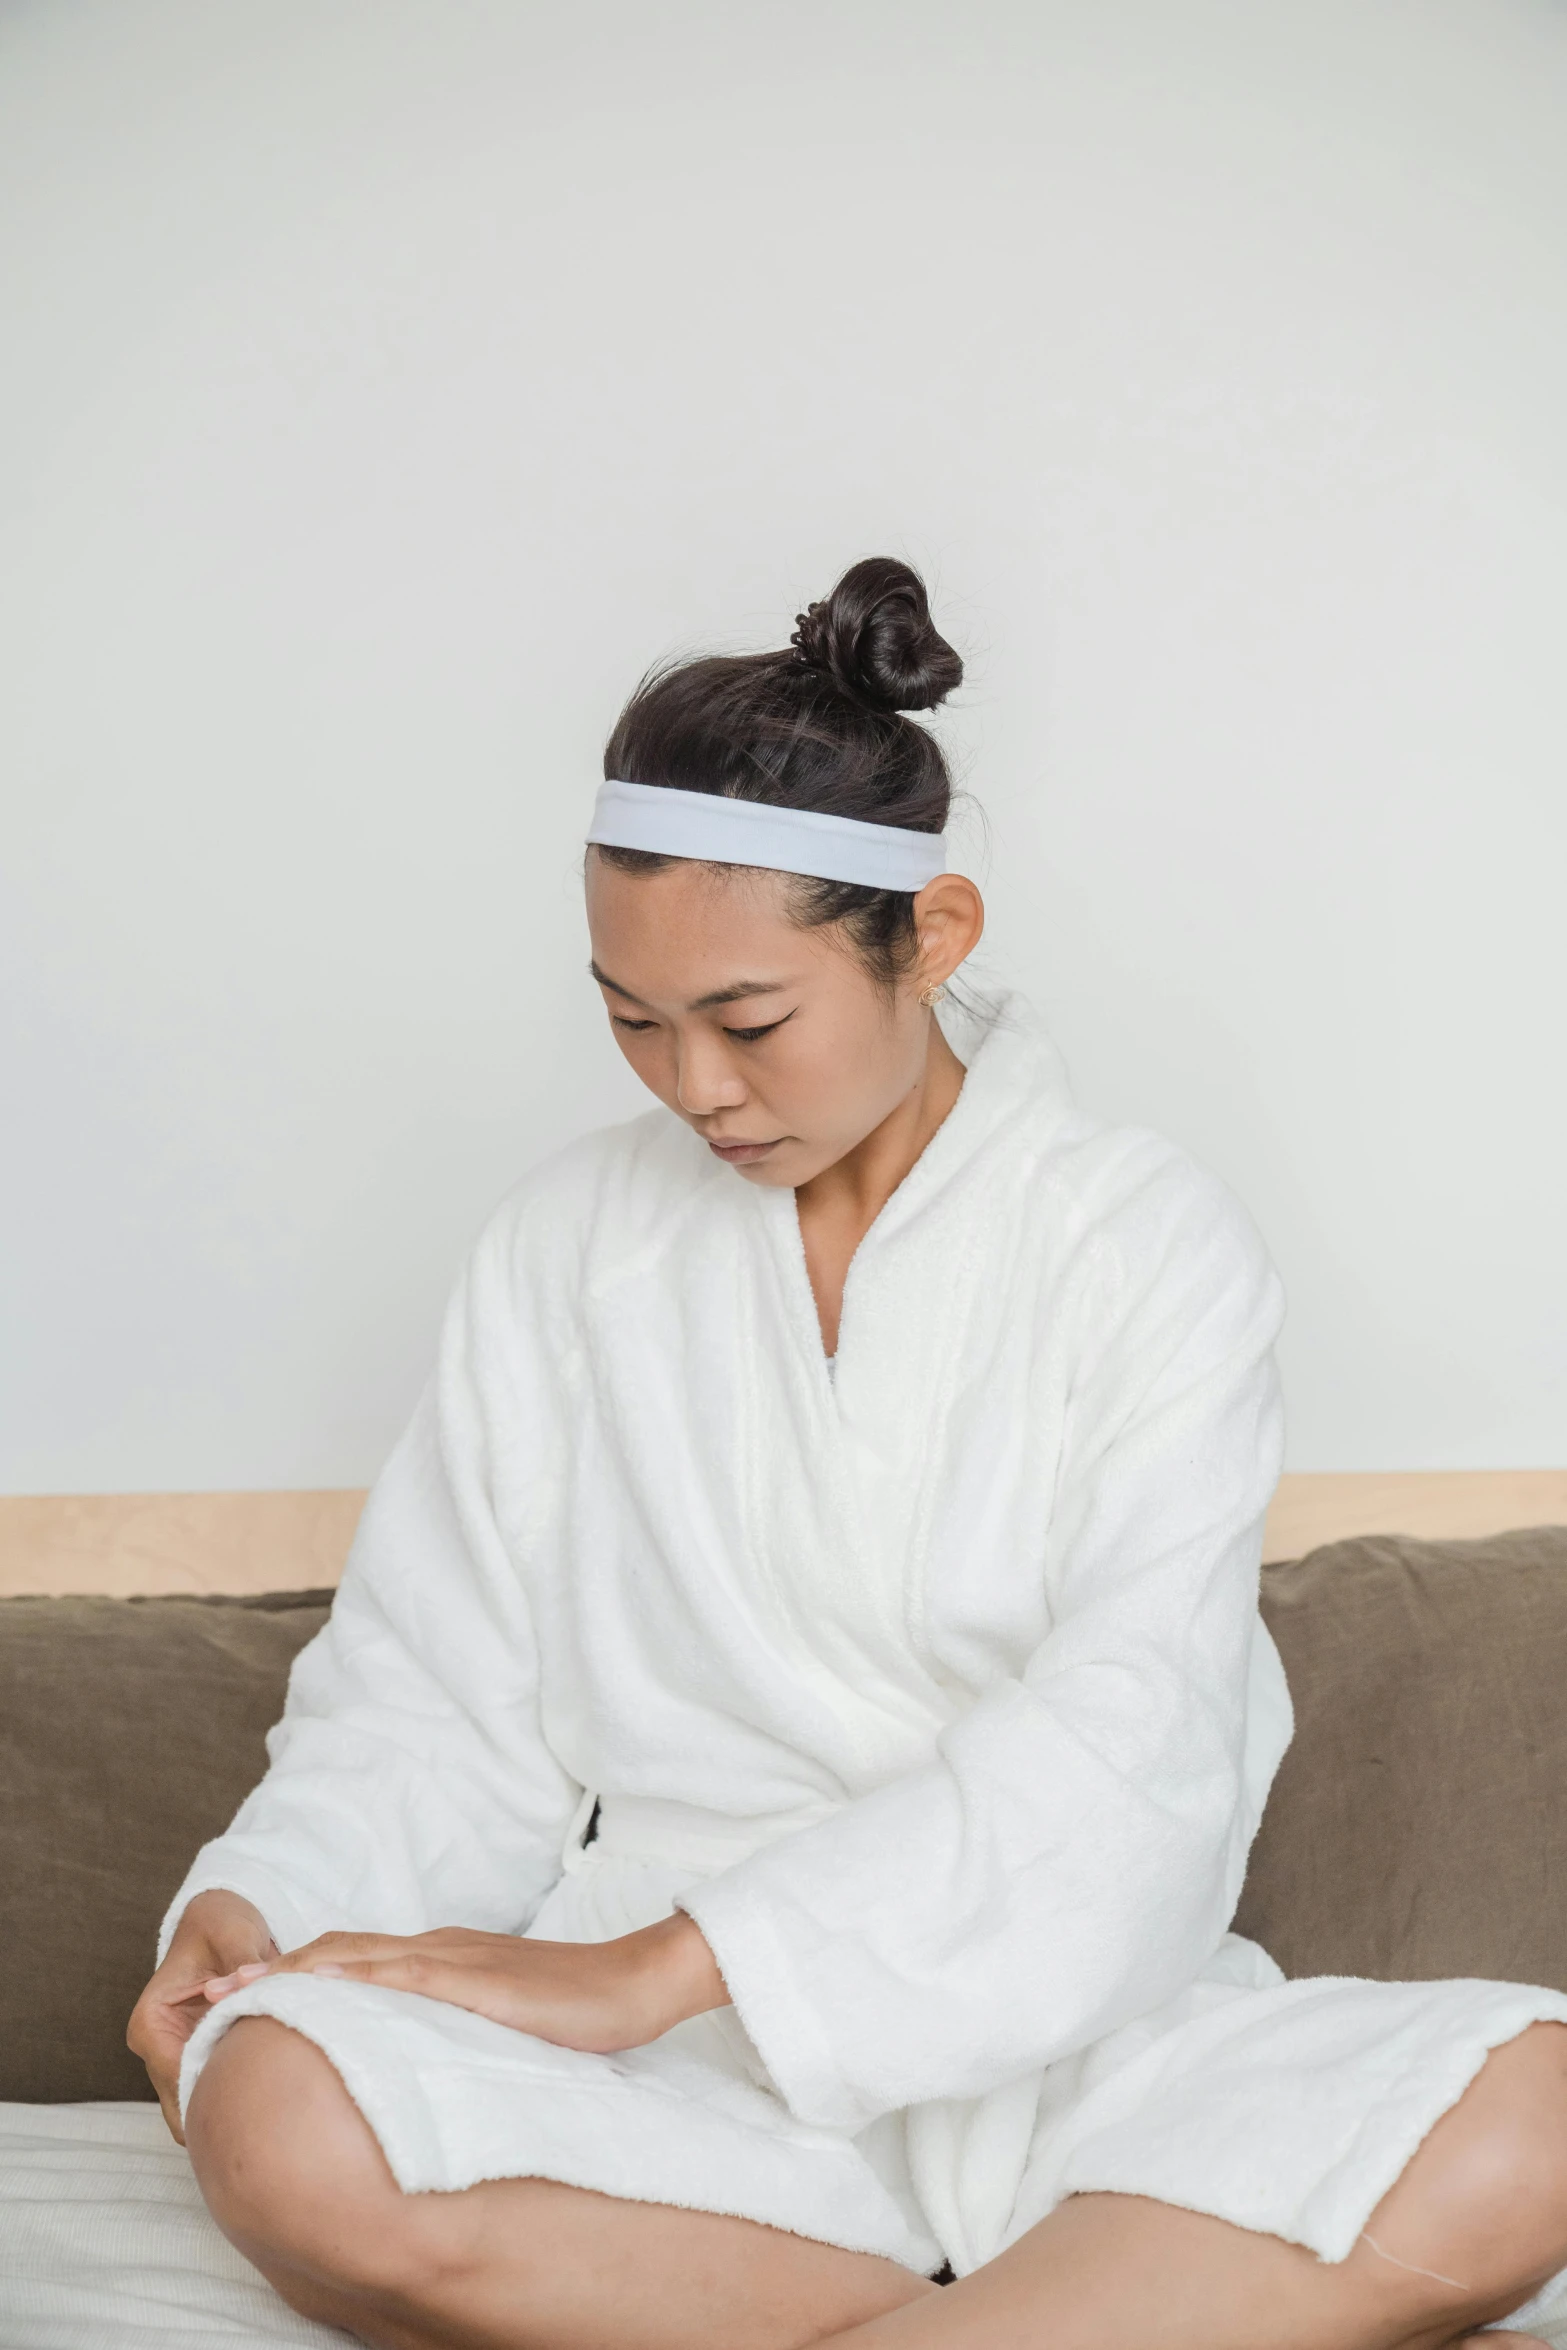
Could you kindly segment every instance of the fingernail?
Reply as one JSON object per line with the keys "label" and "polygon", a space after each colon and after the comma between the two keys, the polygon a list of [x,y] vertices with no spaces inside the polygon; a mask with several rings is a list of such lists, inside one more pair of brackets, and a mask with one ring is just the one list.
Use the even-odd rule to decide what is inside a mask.
{"label": "fingernail", "polygon": [[314,1966],[311,1971],[314,1975],[326,1977],[342,1978],[345,1970],[339,1966],[328,1963],[322,1963]]}
{"label": "fingernail", "polygon": [[258,1962],[249,1962],[237,1969],[231,1979],[242,1982],[249,1982],[268,1972],[270,1962],[262,1961]]}

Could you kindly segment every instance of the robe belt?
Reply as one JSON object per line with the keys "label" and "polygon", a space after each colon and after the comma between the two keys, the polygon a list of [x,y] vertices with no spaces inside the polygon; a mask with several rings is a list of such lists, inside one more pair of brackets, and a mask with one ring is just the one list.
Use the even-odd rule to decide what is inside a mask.
{"label": "robe belt", "polygon": [[[724,1867],[786,1835],[832,1816],[842,1804],[822,1796],[774,1813],[739,1817],[674,1800],[622,1794],[599,1796],[589,1789],[575,1811],[565,1839],[561,1864],[567,1874],[606,1860],[636,1860],[708,1872]],[[591,1843],[582,1844],[596,1802],[600,1806],[597,1827]]]}

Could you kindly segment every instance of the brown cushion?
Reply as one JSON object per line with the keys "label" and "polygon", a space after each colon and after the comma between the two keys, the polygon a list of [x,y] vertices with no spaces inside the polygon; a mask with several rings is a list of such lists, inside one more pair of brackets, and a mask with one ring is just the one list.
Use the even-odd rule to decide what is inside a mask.
{"label": "brown cushion", "polygon": [[1395,1980],[1477,1977],[1567,1987],[1567,1527],[1451,1542],[1369,1537],[1327,1545],[1299,1561],[1263,1570],[1263,1613],[1280,1647],[1296,1709],[1297,1731],[1270,1796],[1236,1920],[1236,1930],[1261,1942],[1288,1975],[1351,1974]]}
{"label": "brown cushion", "polygon": [[123,2044],[126,2020],[152,1965],[158,1922],[200,1844],[223,1828],[265,1769],[264,1732],[280,1715],[291,1660],[325,1620],[331,1594],[317,1591],[238,1599],[13,1598],[0,1600],[0,2099],[43,2102],[151,2096],[145,2073]]}

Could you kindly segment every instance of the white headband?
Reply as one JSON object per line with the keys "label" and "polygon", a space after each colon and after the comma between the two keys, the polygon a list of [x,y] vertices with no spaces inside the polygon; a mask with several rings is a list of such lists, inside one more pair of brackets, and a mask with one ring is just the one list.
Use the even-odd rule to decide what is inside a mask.
{"label": "white headband", "polygon": [[945,836],[891,827],[816,811],[788,808],[712,794],[613,780],[601,784],[587,838],[592,843],[705,861],[754,866],[914,894],[947,869]]}

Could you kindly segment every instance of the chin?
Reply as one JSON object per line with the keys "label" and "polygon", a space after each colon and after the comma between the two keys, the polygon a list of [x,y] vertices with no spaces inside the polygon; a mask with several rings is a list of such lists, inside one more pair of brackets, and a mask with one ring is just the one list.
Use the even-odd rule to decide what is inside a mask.
{"label": "chin", "polygon": [[794,1188],[807,1179],[805,1175],[770,1162],[763,1162],[745,1166],[734,1167],[730,1171],[749,1183],[758,1187],[775,1188]]}

